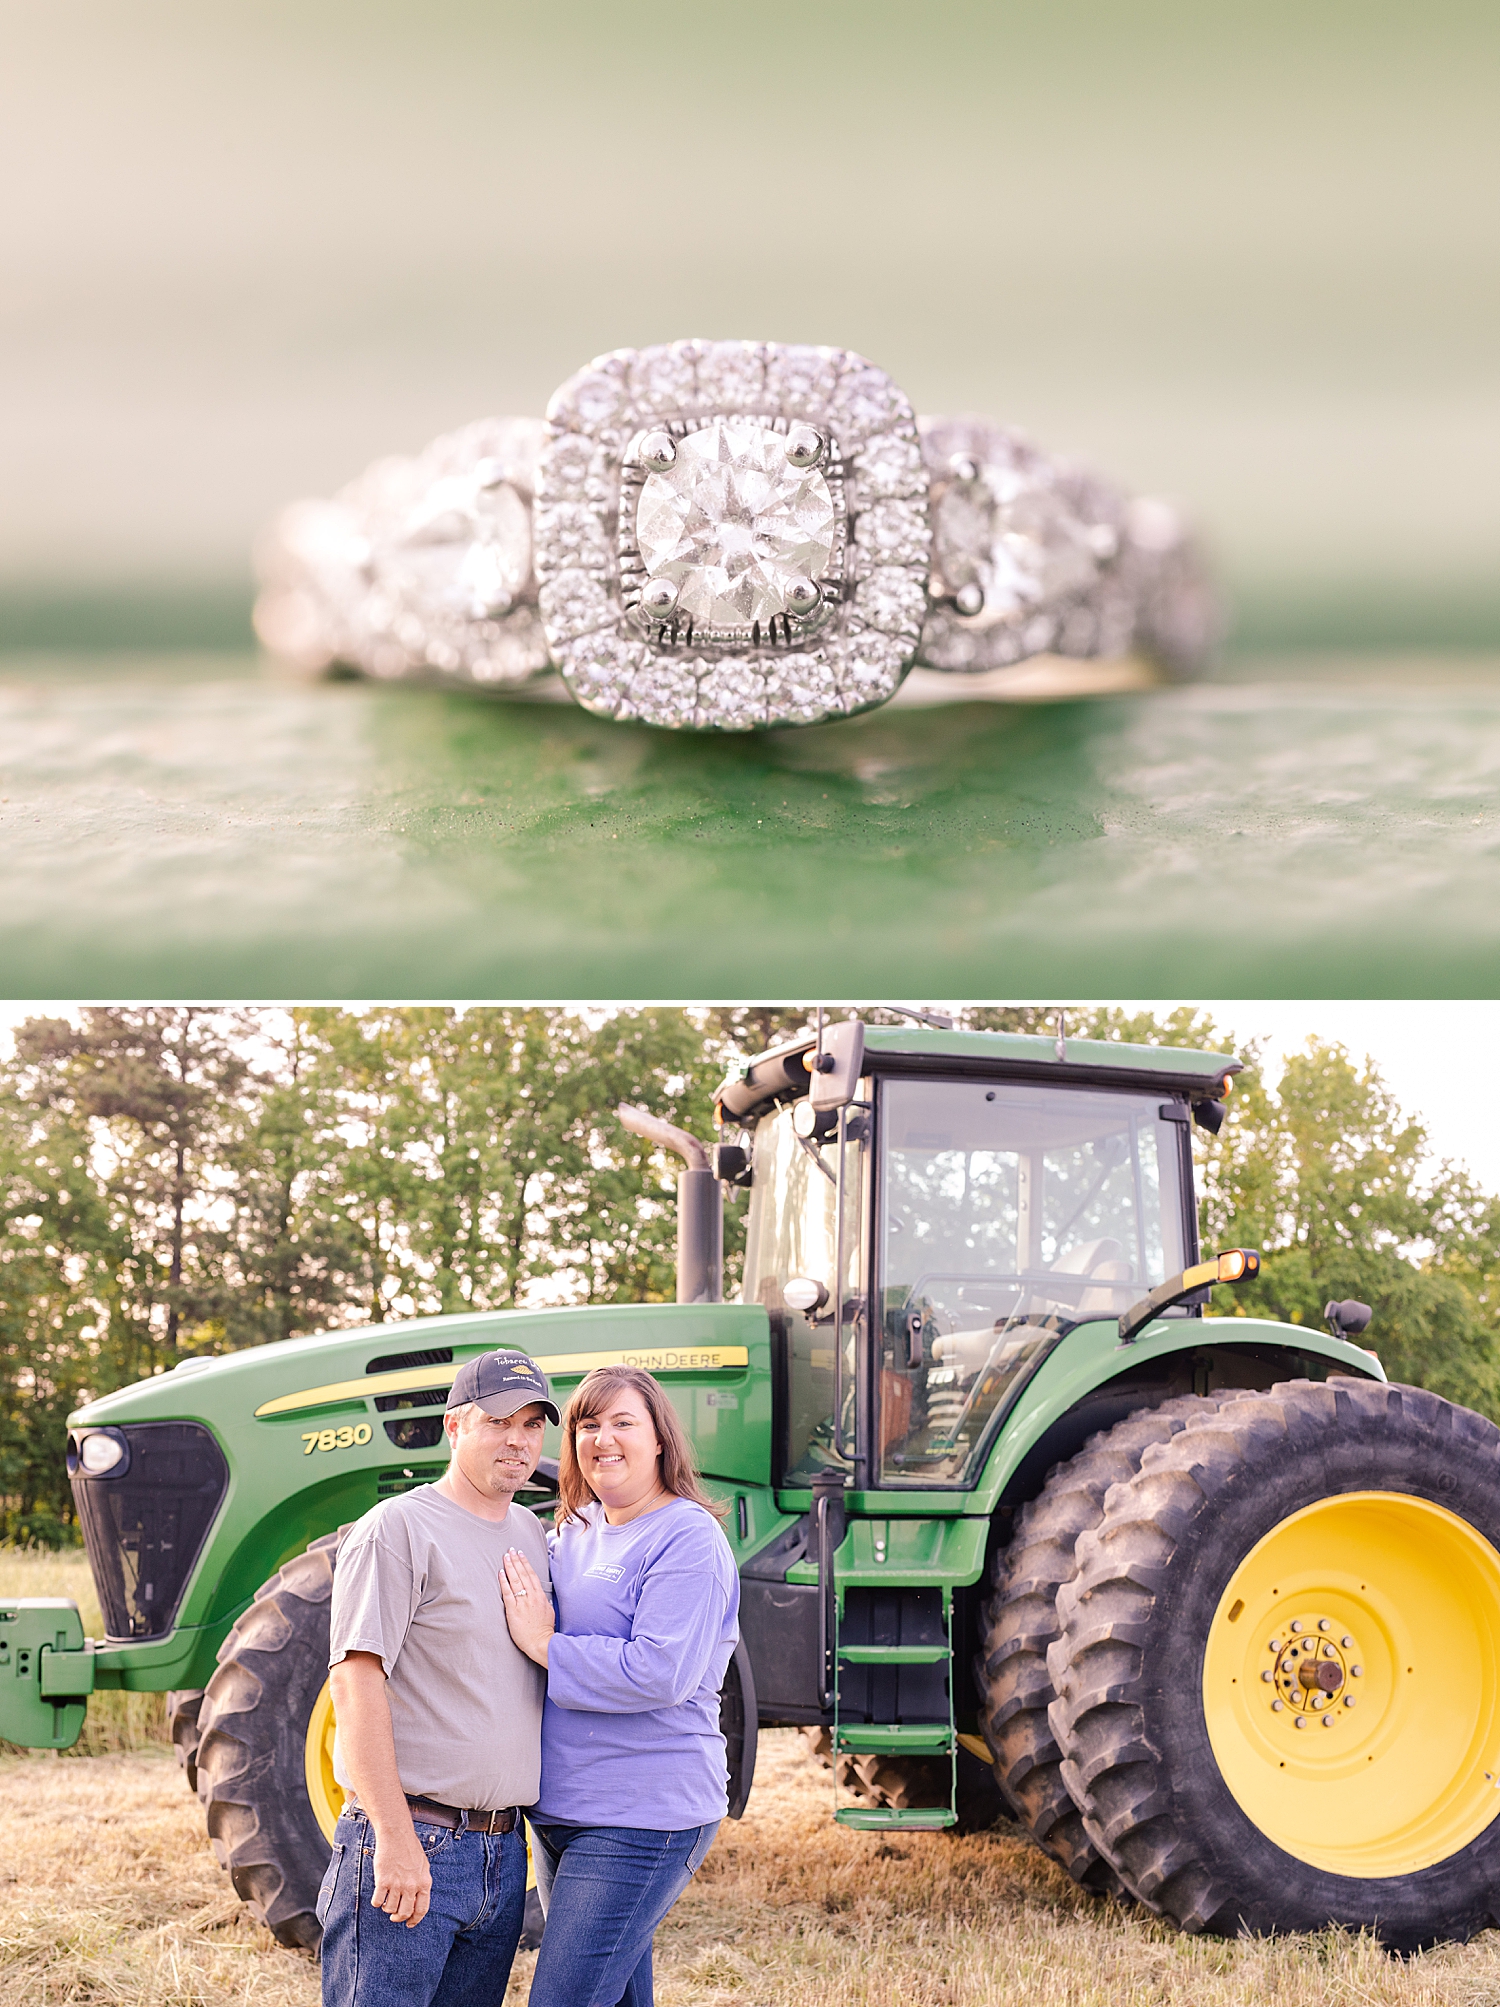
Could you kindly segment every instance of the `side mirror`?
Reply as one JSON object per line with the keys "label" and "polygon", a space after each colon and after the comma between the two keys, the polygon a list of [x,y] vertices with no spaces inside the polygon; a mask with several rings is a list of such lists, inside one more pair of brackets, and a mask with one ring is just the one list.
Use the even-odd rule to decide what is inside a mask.
{"label": "side mirror", "polygon": [[854,1099],[863,1067],[865,1028],[861,1020],[854,1018],[829,1025],[824,1031],[821,1050],[815,1047],[804,1054],[804,1062],[810,1075],[809,1099],[813,1110],[836,1111]]}
{"label": "side mirror", "polygon": [[796,1277],[788,1280],[782,1290],[783,1301],[789,1308],[806,1315],[810,1315],[823,1307],[829,1301],[829,1293],[825,1284],[812,1278]]}
{"label": "side mirror", "polygon": [[1373,1313],[1370,1306],[1354,1299],[1327,1302],[1324,1311],[1325,1320],[1333,1335],[1349,1338],[1362,1334],[1370,1325]]}
{"label": "side mirror", "polygon": [[1253,1250],[1235,1248],[1195,1265],[1159,1286],[1120,1316],[1118,1329],[1121,1344],[1129,1344],[1144,1327],[1164,1310],[1216,1283],[1236,1283],[1253,1278],[1260,1270],[1260,1254]]}

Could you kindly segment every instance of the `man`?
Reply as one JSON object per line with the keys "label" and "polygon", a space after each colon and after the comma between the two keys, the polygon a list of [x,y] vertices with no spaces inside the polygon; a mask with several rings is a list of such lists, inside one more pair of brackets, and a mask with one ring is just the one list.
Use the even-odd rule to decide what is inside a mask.
{"label": "man", "polygon": [[520,1811],[538,1798],[544,1672],[510,1640],[499,1583],[505,1553],[519,1548],[548,1586],[546,1537],[534,1516],[513,1499],[535,1471],[547,1421],[560,1419],[545,1377],[526,1355],[505,1350],[469,1360],[456,1373],[444,1420],[452,1459],[442,1479],[379,1503],[354,1525],[339,1551],[332,1600],[330,1666],[336,1721],[334,1774],[348,1796],[319,1898],[324,2007],[494,2007],[504,1994],[523,1919],[527,1867]]}

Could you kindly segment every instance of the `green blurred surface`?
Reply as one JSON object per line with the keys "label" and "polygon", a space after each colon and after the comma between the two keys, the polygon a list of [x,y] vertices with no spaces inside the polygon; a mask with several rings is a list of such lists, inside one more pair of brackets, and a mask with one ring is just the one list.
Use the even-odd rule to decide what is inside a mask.
{"label": "green blurred surface", "polygon": [[0,659],[0,987],[9,996],[473,996],[611,998],[799,994],[1494,995],[1500,959],[1500,657],[1253,657],[1216,683],[1098,701],[888,710],[841,725],[748,738],[686,738],[598,721],[571,707],[348,682],[304,685],[274,678],[251,655]]}

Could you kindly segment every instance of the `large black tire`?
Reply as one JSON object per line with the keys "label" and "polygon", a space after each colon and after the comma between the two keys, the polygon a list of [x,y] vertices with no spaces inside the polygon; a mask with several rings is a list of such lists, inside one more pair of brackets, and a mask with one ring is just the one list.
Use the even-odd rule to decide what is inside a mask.
{"label": "large black tire", "polygon": [[287,1947],[315,1951],[322,1935],[313,1909],[329,1855],[329,1844],[314,1815],[305,1780],[306,1737],[313,1707],[328,1677],[331,1596],[335,1556],[345,1528],[315,1541],[266,1583],[220,1647],[218,1666],[204,1692],[200,1714],[201,1737],[196,1753],[197,1784],[215,1854],[253,1914]]}
{"label": "large black tire", "polygon": [[974,1671],[982,1698],[981,1725],[1005,1800],[1036,1842],[1082,1886],[1101,1894],[1124,1893],[1117,1873],[1091,1841],[1062,1776],[1062,1757],[1047,1712],[1055,1697],[1046,1654],[1058,1636],[1057,1595],[1075,1573],[1078,1536],[1098,1525],[1109,1488],[1136,1475],[1143,1453],[1242,1390],[1226,1390],[1206,1397],[1186,1396],[1140,1411],[1089,1439],[1080,1453],[1049,1471],[1043,1490],[1019,1512],[1010,1542],[994,1558],[991,1593],[983,1610],[983,1647]]}
{"label": "large black tire", "polygon": [[[1206,1410],[1170,1439],[1144,1452],[1137,1475],[1111,1489],[1100,1525],[1079,1535],[1076,1576],[1058,1595],[1061,1634],[1048,1655],[1063,1779],[1082,1812],[1087,1835],[1141,1901],[1187,1931],[1315,1931],[1331,1925],[1372,1931],[1397,1950],[1468,1936],[1500,1920],[1500,1823],[1483,1796],[1464,1801],[1490,1822],[1441,1860],[1414,1854],[1411,1868],[1372,1875],[1336,1871],[1299,1855],[1364,1843],[1364,1833],[1325,1819],[1282,1831],[1285,1849],[1244,1811],[1220,1771],[1205,1710],[1205,1663],[1228,1630],[1211,1631],[1230,1583],[1260,1542],[1298,1537],[1283,1522],[1352,1493],[1350,1514],[1364,1514],[1371,1594],[1380,1590],[1380,1526],[1417,1523],[1431,1505],[1465,1523],[1487,1548],[1458,1529],[1481,1582],[1495,1580],[1490,1551],[1500,1546],[1500,1429],[1425,1391],[1351,1379],[1289,1382]],[[1419,1735],[1441,1718],[1453,1659],[1435,1659],[1422,1686],[1399,1686],[1409,1668],[1390,1662],[1389,1702],[1362,1685],[1358,1696],[1392,1712],[1348,1716],[1353,1748],[1376,1747],[1397,1783],[1411,1777],[1425,1790],[1424,1753],[1401,1727],[1399,1746],[1368,1741],[1371,1730],[1411,1722]],[[1282,1632],[1264,1650],[1307,1649],[1269,1611],[1333,1592],[1298,1587],[1267,1590],[1233,1649],[1260,1653],[1262,1629]],[[1278,1672],[1253,1674],[1247,1657],[1240,1707],[1286,1727],[1319,1701],[1294,1699],[1292,1717],[1275,1707]],[[1494,1665],[1500,1596],[1490,1591],[1457,1602],[1478,1654]],[[1396,1547],[1388,1547],[1393,1581],[1419,1582],[1430,1565],[1416,1542],[1398,1572]],[[1265,1759],[1267,1826],[1283,1818],[1275,1745]],[[1310,1788],[1332,1794],[1343,1787],[1332,1764]],[[1476,1788],[1472,1768],[1456,1775],[1464,1791]],[[1222,1614],[1225,1628],[1245,1605],[1231,1603]],[[1337,1579],[1337,1559],[1312,1571]]]}
{"label": "large black tire", "polygon": [[188,1788],[197,1793],[197,1752],[201,1736],[200,1712],[204,1689],[172,1690],[167,1696],[167,1724],[177,1762],[184,1772]]}
{"label": "large black tire", "polygon": [[[834,1762],[830,1729],[807,1726],[801,1732],[809,1754],[825,1768],[834,1769],[838,1786],[871,1806],[902,1810],[948,1804],[951,1785],[949,1764],[946,1758],[903,1757],[885,1753],[843,1754]],[[959,1833],[983,1832],[1011,1814],[989,1766],[961,1746],[957,1754],[956,1826],[947,1830]]]}

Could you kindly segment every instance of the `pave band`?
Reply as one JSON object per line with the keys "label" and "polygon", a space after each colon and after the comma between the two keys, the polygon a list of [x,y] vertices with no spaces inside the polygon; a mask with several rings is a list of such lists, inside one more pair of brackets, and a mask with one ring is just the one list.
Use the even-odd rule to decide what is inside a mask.
{"label": "pave band", "polygon": [[379,461],[329,501],[293,503],[268,529],[258,550],[257,632],[271,651],[309,671],[340,663],[377,677],[426,678],[491,688],[527,689],[554,668],[586,709],[672,728],[739,730],[840,718],[888,701],[914,664],[950,677],[959,696],[969,679],[1041,656],[1086,660],[1146,657],[1171,679],[1197,674],[1218,638],[1219,606],[1189,535],[1168,504],[1137,499],[983,419],[918,419],[884,372],[846,351],[763,344],[687,342],[602,357],[562,385],[543,420],[484,419],[438,439],[416,456]]}

